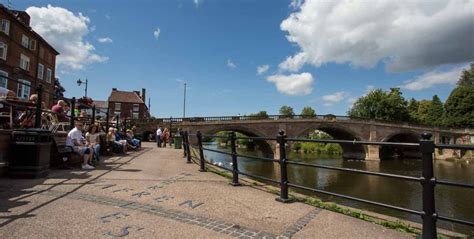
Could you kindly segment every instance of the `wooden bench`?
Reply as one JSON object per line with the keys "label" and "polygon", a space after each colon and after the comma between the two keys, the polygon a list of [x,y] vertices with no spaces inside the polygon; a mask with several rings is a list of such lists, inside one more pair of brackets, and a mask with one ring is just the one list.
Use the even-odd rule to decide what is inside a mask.
{"label": "wooden bench", "polygon": [[67,135],[57,134],[53,136],[53,145],[51,155],[51,166],[69,169],[72,167],[79,167],[82,163],[83,159],[78,153],[74,152],[73,147],[66,145]]}

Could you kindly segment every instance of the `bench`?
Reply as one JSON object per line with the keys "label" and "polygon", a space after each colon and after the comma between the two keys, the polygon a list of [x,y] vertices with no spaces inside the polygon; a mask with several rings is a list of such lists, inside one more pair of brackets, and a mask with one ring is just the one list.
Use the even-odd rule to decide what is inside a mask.
{"label": "bench", "polygon": [[51,165],[54,167],[58,167],[62,168],[71,169],[71,167],[79,167],[82,163],[82,157],[78,153],[74,152],[73,147],[67,145],[66,143],[67,135],[54,135],[53,138],[54,143],[52,148],[51,159]]}

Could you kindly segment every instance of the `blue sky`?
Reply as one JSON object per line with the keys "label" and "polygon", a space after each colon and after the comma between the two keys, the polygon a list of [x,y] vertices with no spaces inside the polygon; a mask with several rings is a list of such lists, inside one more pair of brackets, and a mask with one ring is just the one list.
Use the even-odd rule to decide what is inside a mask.
{"label": "blue sky", "polygon": [[[182,116],[183,81],[188,83],[186,116],[247,114],[263,110],[275,115],[281,105],[291,105],[298,114],[304,106],[311,106],[320,114],[330,113],[344,115],[354,100],[373,88],[401,87],[406,98],[425,99],[437,93],[443,101],[453,88],[461,69],[474,59],[474,53],[461,52],[457,46],[472,46],[474,36],[472,11],[457,12],[457,19],[449,17],[461,5],[472,9],[473,1],[453,1],[452,5],[444,2],[417,4],[395,4],[391,8],[400,10],[386,13],[386,6],[370,8],[369,4],[356,7],[345,1],[327,5],[318,1],[260,0],[166,0],[161,1],[143,0],[129,1],[119,0],[83,1],[79,0],[59,1],[14,0],[13,8],[28,11],[32,17],[32,27],[43,35],[62,53],[58,60],[57,73],[67,90],[66,96],[83,96],[83,88],[76,85],[77,79],[89,78],[89,96],[98,100],[105,100],[113,87],[123,90],[147,89],[147,98],[151,97],[152,114],[161,117]],[[447,35],[460,32],[466,34],[465,40],[454,40]],[[268,70],[258,75],[256,67],[268,65]],[[445,35],[429,25],[444,26]],[[409,8],[423,10],[414,14]],[[418,18],[421,24],[410,24]]]}

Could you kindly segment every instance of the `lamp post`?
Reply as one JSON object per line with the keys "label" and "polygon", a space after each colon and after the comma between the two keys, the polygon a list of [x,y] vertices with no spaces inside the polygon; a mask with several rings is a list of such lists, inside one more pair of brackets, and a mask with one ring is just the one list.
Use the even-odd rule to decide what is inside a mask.
{"label": "lamp post", "polygon": [[87,97],[87,91],[88,83],[88,79],[85,79],[85,81],[81,81],[81,79],[78,79],[77,82],[78,86],[81,86],[81,84],[85,84],[85,97]]}
{"label": "lamp post", "polygon": [[187,83],[184,83],[184,93],[183,108],[183,118],[185,118],[186,102],[186,89]]}

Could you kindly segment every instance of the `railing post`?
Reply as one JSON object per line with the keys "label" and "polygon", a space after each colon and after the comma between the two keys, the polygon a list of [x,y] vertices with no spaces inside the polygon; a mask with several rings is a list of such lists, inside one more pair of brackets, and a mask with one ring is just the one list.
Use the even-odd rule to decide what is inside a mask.
{"label": "railing post", "polygon": [[183,153],[183,157],[186,157],[187,155],[186,143],[187,131],[182,131],[181,135],[182,139]]}
{"label": "railing post", "polygon": [[43,87],[40,83],[37,88],[37,100],[36,104],[35,121],[35,128],[41,128],[41,124],[42,106],[42,95]]}
{"label": "railing post", "polygon": [[95,105],[93,105],[92,110],[92,115],[91,124],[94,124],[95,123],[96,109]]}
{"label": "railing post", "polygon": [[199,150],[200,160],[200,167],[199,171],[201,172],[205,172],[206,171],[205,166],[205,162],[203,150],[202,141],[202,135],[200,131],[197,131],[197,137]]}
{"label": "railing post", "polygon": [[288,183],[287,172],[286,151],[286,147],[285,149],[286,141],[286,136],[284,131],[280,130],[278,135],[277,138],[277,142],[279,145],[279,150],[280,156],[279,160],[280,168],[280,172],[281,176],[280,181],[280,195],[276,200],[280,202],[287,203],[291,201],[292,200],[288,198]]}
{"label": "railing post", "polygon": [[75,103],[76,99],[74,96],[71,100],[70,110],[71,112],[70,124],[70,128],[73,129],[75,126]]}
{"label": "railing post", "polygon": [[190,149],[191,147],[189,141],[189,136],[187,131],[185,132],[185,136],[186,148],[185,146],[186,151],[187,163],[192,163],[191,158],[191,153]]}
{"label": "railing post", "polygon": [[437,234],[436,225],[437,215],[435,211],[435,199],[434,188],[436,183],[436,179],[434,178],[433,165],[434,142],[431,140],[432,134],[427,132],[426,132],[421,135],[420,148],[422,155],[422,176],[421,181],[423,194],[422,192],[423,213],[422,218],[423,222],[422,237],[424,239],[432,239],[437,238]]}
{"label": "railing post", "polygon": [[238,180],[239,175],[237,159],[236,140],[236,133],[233,131],[229,133],[229,139],[231,143],[232,170],[232,175],[233,173],[231,185],[234,186],[240,186],[239,179]]}

